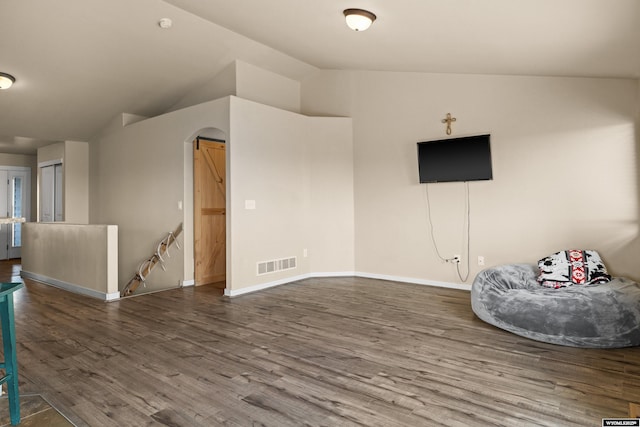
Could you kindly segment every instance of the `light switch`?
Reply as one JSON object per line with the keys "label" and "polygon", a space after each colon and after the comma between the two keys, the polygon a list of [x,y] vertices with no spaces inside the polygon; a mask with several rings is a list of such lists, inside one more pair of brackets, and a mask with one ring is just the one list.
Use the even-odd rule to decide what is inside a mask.
{"label": "light switch", "polygon": [[245,200],[245,209],[250,210],[256,209],[256,201],[254,200]]}

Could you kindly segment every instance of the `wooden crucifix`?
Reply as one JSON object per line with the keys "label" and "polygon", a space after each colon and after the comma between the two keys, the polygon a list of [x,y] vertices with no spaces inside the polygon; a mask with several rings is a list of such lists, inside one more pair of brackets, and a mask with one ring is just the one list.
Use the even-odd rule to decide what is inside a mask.
{"label": "wooden crucifix", "polygon": [[451,116],[451,113],[447,113],[446,118],[441,121],[442,123],[446,123],[447,127],[446,128],[446,133],[447,135],[451,135],[452,131],[451,124],[457,120],[456,118]]}

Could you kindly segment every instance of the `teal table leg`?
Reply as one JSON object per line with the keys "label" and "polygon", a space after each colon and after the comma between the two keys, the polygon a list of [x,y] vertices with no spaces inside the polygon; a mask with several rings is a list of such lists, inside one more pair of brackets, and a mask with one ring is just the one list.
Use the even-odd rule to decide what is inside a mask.
{"label": "teal table leg", "polygon": [[11,424],[16,425],[20,423],[20,406],[18,384],[18,370],[16,350],[16,341],[14,323],[14,319],[13,300],[12,295],[5,295],[0,298],[0,318],[2,330],[2,337],[4,352],[4,362],[7,379],[8,399]]}

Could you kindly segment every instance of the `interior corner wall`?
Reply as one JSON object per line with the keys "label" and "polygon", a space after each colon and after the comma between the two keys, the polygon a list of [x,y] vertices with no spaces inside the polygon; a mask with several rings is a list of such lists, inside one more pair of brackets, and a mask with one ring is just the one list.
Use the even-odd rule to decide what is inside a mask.
{"label": "interior corner wall", "polygon": [[355,87],[354,76],[358,73],[354,71],[328,70],[319,70],[302,80],[301,85],[301,113],[311,116],[329,116],[352,117],[352,112],[355,99],[354,91]]}
{"label": "interior corner wall", "polygon": [[[118,244],[118,288],[122,289],[137,270],[139,264],[153,254],[159,241],[182,222],[193,221],[193,217],[186,217],[178,204],[184,198],[184,144],[198,130],[210,127],[218,128],[228,133],[229,127],[229,97],[176,111],[118,128],[114,127],[91,142],[93,175],[95,182],[96,197],[91,200],[99,205],[98,211],[92,209],[92,222],[117,225],[119,229]],[[179,286],[184,278],[184,256],[173,256],[166,259],[167,272],[157,268],[148,277],[145,288],[140,287],[138,292],[147,292]],[[193,245],[193,236],[183,235],[181,239],[184,245]]]}
{"label": "interior corner wall", "polygon": [[235,60],[236,80],[236,94],[238,97],[292,112],[300,112],[300,82],[297,81],[242,61]]}
{"label": "interior corner wall", "polygon": [[168,111],[174,111],[205,102],[229,96],[236,95],[236,61],[231,61],[224,69],[219,72],[208,82],[204,86],[198,87],[187,94],[177,103],[171,107]]}
{"label": "interior corner wall", "polygon": [[[470,183],[470,283],[479,270],[488,266],[509,263],[533,263],[550,253],[570,248],[598,249],[612,273],[640,280],[640,269],[637,258],[639,196],[638,185],[638,153],[634,124],[637,118],[638,89],[636,80],[611,79],[372,72],[349,72],[352,78],[348,84],[354,128],[355,246],[356,270],[360,272],[448,283],[460,283],[453,265],[438,259],[431,240],[426,194],[429,188],[434,235],[443,257],[463,254],[462,273],[466,271],[464,183],[418,184],[416,142],[447,138],[442,120],[448,112],[456,117],[452,137],[490,132],[494,180]],[[320,87],[335,80],[344,83],[349,77],[336,75],[326,78],[321,75],[303,85],[303,106],[323,106],[305,97],[333,89]],[[477,266],[477,256],[485,256],[486,266]]]}
{"label": "interior corner wall", "polygon": [[89,146],[87,142],[69,141],[64,141],[64,162],[63,166],[64,174],[64,221],[68,223],[79,224],[89,224]]}
{"label": "interior corner wall", "polygon": [[353,158],[353,143],[352,120],[348,118],[335,118],[309,117],[308,121],[311,127],[308,133],[314,137],[310,138],[309,151],[311,198],[310,214],[308,228],[312,231],[309,251],[311,272],[315,274],[342,274],[354,271],[355,265],[354,226]]}
{"label": "interior corner wall", "polygon": [[64,142],[58,142],[42,147],[37,150],[37,162],[40,163],[55,160],[62,160],[64,157]]}
{"label": "interior corner wall", "polygon": [[[353,272],[353,206],[351,130],[351,119],[326,119],[322,121],[240,98],[232,98],[231,103],[229,158],[229,180],[231,211],[231,259],[232,291],[298,278],[316,272],[315,268],[323,271],[341,269]],[[257,262],[297,256],[297,269],[257,276]],[[245,209],[245,201],[255,201],[255,209]],[[336,243],[345,246],[336,250]],[[308,256],[303,255],[306,248]]]}
{"label": "interior corner wall", "polygon": [[[232,98],[230,118],[229,171],[229,182],[231,209],[231,260],[232,290],[248,287],[310,273],[309,259],[303,257],[303,249],[310,246],[310,231],[307,226],[310,197],[309,192],[308,149],[305,132],[304,117],[296,114],[239,98]],[[297,269],[257,277],[257,263],[294,256],[298,258]],[[255,200],[255,209],[245,209],[246,200]]]}

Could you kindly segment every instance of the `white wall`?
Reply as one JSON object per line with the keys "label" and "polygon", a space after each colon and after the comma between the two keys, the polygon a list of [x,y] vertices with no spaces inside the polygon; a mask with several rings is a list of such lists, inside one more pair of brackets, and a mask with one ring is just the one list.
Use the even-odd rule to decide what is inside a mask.
{"label": "white wall", "polygon": [[[228,179],[227,198],[227,290],[231,291],[293,278],[312,272],[312,264],[320,271],[354,271],[351,119],[341,118],[313,118],[236,97],[231,97],[202,104],[122,127],[112,126],[91,145],[96,166],[92,179],[97,198],[92,221],[119,225],[119,285],[121,290],[140,262],[151,255],[158,240],[181,221],[185,224],[184,243],[185,257],[171,257],[166,273],[157,268],[149,277],[146,288],[139,288],[139,292],[175,287],[182,281],[192,279],[193,245],[192,226],[193,217],[189,143],[202,129],[215,128],[226,134]],[[298,269],[257,277],[256,263],[290,256],[298,256]],[[245,210],[245,200],[256,200],[256,210]],[[184,211],[178,209],[178,201],[183,201]],[[308,249],[309,257],[303,257],[303,249]],[[333,244],[337,241],[342,245],[338,250]]]}
{"label": "white wall", "polygon": [[[229,113],[229,98],[224,98],[137,122],[125,127],[111,126],[92,143],[92,192],[96,193],[92,201],[92,222],[118,225],[119,231],[119,289],[123,288],[134,273],[141,262],[152,255],[158,242],[182,222],[193,221],[193,216],[185,217],[185,211],[179,209],[178,204],[184,197],[185,144],[199,128],[216,127],[228,133]],[[148,278],[146,288],[140,287],[138,293],[178,286],[184,280],[185,264],[183,253],[176,255],[176,250],[172,249],[173,256],[168,259],[166,272],[157,267]],[[193,246],[193,236],[184,233],[179,240],[185,246]]]}
{"label": "white wall", "polygon": [[239,97],[293,112],[300,112],[300,83],[296,80],[291,79],[261,68],[255,66],[242,61],[236,61],[236,95]]}
{"label": "white wall", "polygon": [[64,205],[64,218],[66,223],[81,224],[89,224],[89,146],[87,142],[68,141],[64,141],[64,162],[63,167],[64,179],[64,191],[63,195]]}
{"label": "white wall", "polygon": [[[303,113],[352,114],[354,126],[355,237],[356,270],[362,272],[444,282],[459,282],[452,265],[441,262],[436,256],[430,240],[425,197],[425,185],[418,184],[416,142],[446,137],[441,119],[449,112],[456,118],[452,136],[491,132],[494,175],[494,181],[471,183],[471,281],[481,267],[475,266],[478,254],[484,256],[488,265],[519,262],[533,262],[550,253],[571,247],[599,249],[612,273],[640,279],[640,268],[637,263],[638,204],[637,139],[633,123],[637,120],[638,88],[635,80],[455,75],[408,73],[327,71],[318,73],[303,83]],[[463,253],[464,184],[429,184],[436,238],[444,256]],[[340,102],[335,103],[324,93],[342,93]]]}
{"label": "white wall", "polygon": [[[232,291],[310,273],[329,271],[334,272],[353,271],[353,209],[351,120],[339,118],[312,118],[238,98],[231,98],[231,126],[228,150],[230,155],[229,201],[231,208],[231,246],[228,250],[231,262]],[[256,263],[291,256],[298,256],[298,269],[262,276],[256,276]],[[245,210],[245,200],[256,200],[256,210]],[[307,259],[303,254],[304,249],[309,250]],[[340,249],[334,245],[339,242]]]}
{"label": "white wall", "polygon": [[[229,168],[229,202],[232,213],[230,228],[231,246],[228,260],[234,260],[228,267],[232,280],[232,290],[296,275],[309,273],[309,259],[302,256],[303,249],[309,247],[311,230],[307,225],[310,202],[309,159],[305,117],[292,113],[234,97],[231,104],[230,142],[227,148],[230,161]],[[260,277],[256,277],[256,262],[298,256],[298,267],[296,271],[287,271]],[[245,210],[245,200],[256,200],[256,210]]]}
{"label": "white wall", "polygon": [[[634,124],[638,117],[638,82],[628,80],[554,78],[331,71],[318,73],[303,83],[303,105],[306,111],[324,115],[351,114],[353,119],[308,117],[237,97],[209,102],[123,127],[113,126],[92,144],[92,160],[96,166],[96,200],[92,205],[92,221],[120,225],[120,287],[165,231],[173,229],[179,221],[192,221],[191,214],[177,209],[177,201],[186,200],[187,144],[199,129],[217,128],[227,136],[229,181],[227,206],[229,290],[236,291],[309,273],[353,271],[443,282],[458,282],[452,266],[437,260],[431,243],[426,217],[425,186],[417,183],[416,141],[444,138],[444,126],[440,121],[448,111],[457,117],[453,136],[491,132],[495,180],[471,183],[471,260],[482,254],[489,265],[511,262],[532,262],[552,252],[571,247],[599,249],[613,273],[637,278],[640,274],[629,249],[637,251],[638,205],[637,143]],[[463,252],[464,186],[456,183],[429,185],[436,236],[444,256]],[[188,276],[190,259],[172,259],[168,272],[151,275],[147,291],[175,286]],[[257,277],[256,262],[297,255],[298,270]],[[245,210],[245,200],[256,200],[256,210]],[[480,268],[472,263],[471,280]],[[192,245],[191,236],[185,234],[185,245]],[[338,102],[325,94],[339,94]]]}
{"label": "white wall", "polygon": [[314,116],[336,116],[351,117],[353,113],[353,107],[356,101],[356,96],[355,91],[356,87],[355,80],[358,72],[352,71],[328,70],[320,70],[306,78],[301,85],[301,110],[303,114]]}
{"label": "white wall", "polygon": [[353,272],[355,267],[353,165],[353,145],[352,122],[350,118],[319,118],[309,118],[312,127],[310,133],[314,137],[309,146],[310,180],[310,212],[308,227],[313,230],[309,252],[311,264],[309,269],[314,273],[334,273]]}
{"label": "white wall", "polygon": [[23,227],[22,275],[37,280],[73,291],[103,299],[115,299],[119,297],[117,282],[117,227],[110,225],[83,225],[56,223],[26,223]]}
{"label": "white wall", "polygon": [[196,89],[187,94],[177,103],[167,111],[174,111],[205,102],[229,96],[236,95],[236,61],[233,61],[217,74],[208,82],[203,86]]}
{"label": "white wall", "polygon": [[300,112],[300,82],[239,60],[234,60],[204,85],[187,94],[177,103],[167,111],[174,111],[204,102],[228,96],[236,96],[289,111]]}

